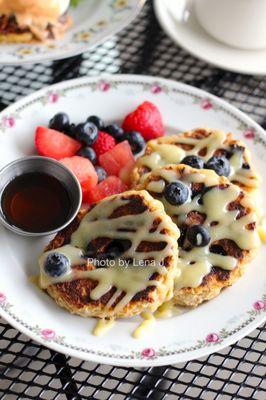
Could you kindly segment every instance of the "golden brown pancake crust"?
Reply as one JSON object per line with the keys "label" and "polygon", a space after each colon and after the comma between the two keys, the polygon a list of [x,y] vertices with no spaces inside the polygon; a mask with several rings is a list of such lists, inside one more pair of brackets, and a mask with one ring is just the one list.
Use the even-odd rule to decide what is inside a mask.
{"label": "golden brown pancake crust", "polygon": [[[0,15],[0,43],[29,43],[38,42],[41,40],[36,37],[29,27],[20,27],[17,22],[14,16]],[[60,28],[59,30],[48,24],[48,25],[45,31],[46,32],[47,40],[51,39],[55,39],[54,28],[56,32],[60,30],[59,36],[63,34],[65,30],[67,30],[72,23],[71,17],[65,14],[59,18],[58,21]]]}

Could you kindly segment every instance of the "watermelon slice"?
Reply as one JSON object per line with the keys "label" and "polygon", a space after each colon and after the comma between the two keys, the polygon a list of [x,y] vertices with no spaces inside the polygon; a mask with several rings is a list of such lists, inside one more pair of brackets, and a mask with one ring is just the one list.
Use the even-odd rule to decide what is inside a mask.
{"label": "watermelon slice", "polygon": [[93,165],[88,159],[78,156],[74,156],[72,157],[64,158],[59,161],[71,170],[75,175],[79,181],[82,189],[83,195],[83,201],[85,201],[84,198],[86,198],[88,192],[97,185],[98,180],[98,176]]}
{"label": "watermelon slice", "polygon": [[[135,160],[128,141],[123,141],[115,146],[114,148],[106,152],[99,157],[99,163],[107,172],[110,175],[120,176],[120,171],[126,167],[128,170],[134,166]],[[121,176],[122,177],[123,173]]]}
{"label": "watermelon slice", "polygon": [[81,144],[76,140],[68,136],[61,132],[41,126],[37,126],[35,133],[35,145],[37,150],[40,155],[53,158],[59,160],[66,157],[70,157],[74,156],[81,147]]}
{"label": "watermelon slice", "polygon": [[127,187],[118,177],[114,176],[110,176],[108,177],[102,181],[96,186],[87,191],[84,197],[84,202],[90,203],[94,203],[98,202],[106,197],[116,194],[121,193],[127,190]]}

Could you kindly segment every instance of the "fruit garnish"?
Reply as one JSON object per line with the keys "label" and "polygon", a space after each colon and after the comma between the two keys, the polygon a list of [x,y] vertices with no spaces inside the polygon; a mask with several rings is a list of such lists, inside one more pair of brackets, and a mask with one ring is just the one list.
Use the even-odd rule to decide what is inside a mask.
{"label": "fruit garnish", "polygon": [[105,127],[104,131],[111,135],[115,140],[119,142],[125,139],[123,137],[124,135],[124,131],[119,125],[115,124],[112,124]]}
{"label": "fruit garnish", "polygon": [[196,247],[203,247],[207,245],[210,241],[211,239],[210,234],[208,230],[205,226],[201,225],[193,225],[188,227],[187,232],[187,238],[192,245]]}
{"label": "fruit garnish", "polygon": [[132,170],[135,164],[135,160],[129,160],[127,164],[124,167],[123,166],[119,172],[119,177],[126,185],[130,186],[131,182],[131,178]]}
{"label": "fruit garnish", "polygon": [[139,132],[135,131],[129,131],[124,134],[124,139],[128,141],[132,150],[133,154],[137,154],[142,151],[145,147],[146,144],[144,139],[142,135]]}
{"label": "fruit garnish", "polygon": [[50,119],[49,124],[49,128],[52,129],[65,133],[68,131],[70,122],[69,117],[66,113],[62,112],[61,112],[54,115],[53,118]]}
{"label": "fruit garnish", "polygon": [[84,200],[84,202],[91,203],[95,203],[105,198],[106,197],[116,194],[121,193],[127,190],[127,187],[118,177],[114,176],[109,176],[89,191],[87,191]]}
{"label": "fruit garnish", "polygon": [[79,156],[89,159],[93,165],[95,165],[97,160],[96,154],[94,150],[90,147],[88,146],[79,150],[77,154]]}
{"label": "fruit garnish", "polygon": [[200,157],[196,155],[189,155],[185,157],[184,158],[180,163],[183,164],[191,166],[193,168],[200,169],[204,168],[204,160]]}
{"label": "fruit garnish", "polygon": [[98,138],[96,141],[93,146],[92,146],[98,158],[103,154],[108,151],[115,147],[116,143],[115,139],[110,135],[104,132],[100,131],[99,132]]}
{"label": "fruit garnish", "polygon": [[76,139],[83,143],[84,145],[89,146],[90,146],[97,140],[98,136],[98,129],[96,125],[91,122],[84,122],[86,123],[81,123],[76,126],[75,129],[75,135]]}
{"label": "fruit garnish", "polygon": [[119,176],[120,171],[126,166],[129,168],[130,165],[134,166],[135,160],[130,147],[128,141],[123,141],[115,146],[114,148],[103,154],[99,157],[99,162],[102,167],[106,170],[109,175]]}
{"label": "fruit garnish", "polygon": [[75,175],[79,181],[81,185],[83,196],[86,196],[87,191],[90,190],[96,186],[98,182],[98,177],[94,167],[91,162],[87,159],[79,156],[72,156],[74,157],[64,158],[59,161],[71,170]]}
{"label": "fruit garnish", "polygon": [[152,139],[159,137],[164,135],[164,130],[162,118],[161,114],[158,108],[152,103],[147,100],[140,105],[132,112],[126,116],[123,122],[122,127],[125,132],[132,131],[139,131],[146,141]]}
{"label": "fruit garnish", "polygon": [[69,258],[62,254],[57,252],[49,253],[45,261],[44,266],[44,270],[46,274],[52,277],[58,277],[65,274],[70,268],[70,262]]}
{"label": "fruit garnish", "polygon": [[184,204],[187,200],[189,196],[189,190],[187,185],[180,181],[176,181],[176,182],[169,183],[166,187],[164,193],[166,199],[170,204],[175,205],[180,205]]}
{"label": "fruit garnish", "polygon": [[87,118],[87,122],[91,122],[100,130],[104,130],[104,123],[102,119],[97,116],[93,115]]}
{"label": "fruit garnish", "polygon": [[105,179],[107,178],[107,173],[104,168],[103,168],[100,166],[96,166],[95,169],[98,176],[98,181],[99,183]]}
{"label": "fruit garnish", "polygon": [[62,158],[74,156],[81,147],[81,144],[76,140],[68,136],[61,132],[41,126],[36,128],[35,135],[35,145],[37,150],[40,155],[50,157],[59,160]]}
{"label": "fruit garnish", "polygon": [[217,175],[222,176],[229,176],[230,172],[230,164],[228,160],[223,156],[214,156],[210,158],[206,164],[206,167],[207,169],[211,169],[215,171]]}

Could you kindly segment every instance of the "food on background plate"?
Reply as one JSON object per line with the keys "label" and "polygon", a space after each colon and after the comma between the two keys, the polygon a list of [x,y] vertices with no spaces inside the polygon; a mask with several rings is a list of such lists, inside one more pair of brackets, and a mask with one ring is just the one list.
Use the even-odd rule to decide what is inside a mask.
{"label": "food on background plate", "polygon": [[238,186],[231,183],[225,177],[219,176],[213,171],[205,169],[195,169],[183,164],[179,165],[170,165],[156,169],[147,175],[144,181],[138,185],[138,189],[147,190],[155,198],[163,203],[166,212],[179,227],[181,234],[179,240],[179,259],[178,266],[181,272],[175,279],[174,304],[196,307],[195,306],[218,295],[223,288],[230,285],[244,273],[244,265],[251,261],[256,255],[260,243],[257,231],[257,219],[254,204],[249,196]]}
{"label": "food on background plate", "polygon": [[164,211],[162,203],[154,199],[145,191],[130,191],[106,198],[94,206],[87,212],[80,213],[74,222],[56,236],[47,247],[40,258],[40,284],[59,305],[66,308],[71,312],[85,317],[92,316],[103,318],[128,317],[149,311],[153,312],[166,300],[172,296],[174,279],[178,255],[177,242],[179,235],[179,230]]}
{"label": "food on background plate", "polygon": [[72,24],[72,19],[67,13],[71,1],[69,0],[0,0],[0,43],[31,43],[35,41],[39,41],[43,42],[48,40],[60,38]]}

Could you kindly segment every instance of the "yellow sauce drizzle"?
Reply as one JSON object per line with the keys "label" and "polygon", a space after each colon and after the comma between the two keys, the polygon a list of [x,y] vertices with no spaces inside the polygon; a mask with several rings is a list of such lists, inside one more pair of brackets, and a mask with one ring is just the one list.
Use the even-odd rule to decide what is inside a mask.
{"label": "yellow sauce drizzle", "polygon": [[143,337],[146,333],[150,331],[155,322],[155,319],[152,313],[148,312],[144,312],[140,315],[143,319],[143,320],[133,332],[132,335],[135,339],[139,339]]}
{"label": "yellow sauce drizzle", "polygon": [[[237,263],[237,259],[233,257],[220,255],[210,252],[209,248],[212,243],[224,239],[230,239],[236,243],[241,249],[250,250],[257,248],[260,242],[258,237],[257,230],[247,230],[247,225],[256,221],[256,217],[255,213],[250,213],[236,220],[238,210],[233,210],[229,211],[227,208],[228,204],[236,200],[242,190],[237,186],[232,184],[226,188],[220,189],[214,186],[219,184],[219,178],[212,170],[202,170],[192,173],[190,169],[181,176],[174,166],[157,169],[153,173],[153,179],[147,178],[147,187],[149,191],[151,186],[155,194],[157,181],[162,182],[161,178],[168,182],[180,180],[186,182],[204,182],[207,187],[210,186],[213,188],[205,193],[203,204],[199,203],[200,195],[195,196],[193,199],[189,198],[185,203],[179,206],[170,205],[163,195],[160,199],[164,205],[165,210],[179,226],[186,222],[187,214],[191,211],[196,211],[207,216],[203,225],[207,227],[211,237],[211,241],[209,245],[202,247],[195,247],[188,251],[179,248],[179,255],[178,268],[181,273],[175,277],[175,289],[180,289],[186,287],[196,287],[200,285],[203,279],[211,270],[212,266],[218,266],[229,271],[236,267]],[[253,208],[250,197],[246,196],[240,203],[248,208]],[[158,194],[163,191],[162,185],[160,182]],[[210,226],[213,221],[217,222],[217,225]],[[146,187],[146,181],[142,186]]]}
{"label": "yellow sauce drizzle", "polygon": [[98,320],[93,330],[93,335],[98,336],[102,336],[106,334],[106,332],[110,330],[113,326],[115,322],[115,320],[114,319],[110,319],[108,320],[103,318]]}
{"label": "yellow sauce drizzle", "polygon": [[[171,136],[173,144],[166,143],[169,141],[169,136],[148,142],[146,153],[138,159],[137,164],[138,167],[147,167],[151,170],[170,164],[179,164],[186,155],[193,155],[198,154],[201,150],[206,149],[206,154],[202,158],[206,161],[213,156],[215,151],[218,149],[229,149],[229,146],[224,144],[226,140],[226,133],[213,129],[208,137],[199,139],[191,137],[186,137],[182,134]],[[258,176],[250,169],[246,169],[242,168],[244,159],[243,156],[243,151],[241,150],[235,152],[229,160],[231,169],[228,179],[242,184],[253,189],[257,188],[259,183]],[[194,147],[188,150],[184,150],[177,144],[186,144],[191,145]],[[141,176],[141,182],[147,177],[148,173],[146,173]],[[249,153],[247,149],[245,151],[246,158],[249,159]]]}

